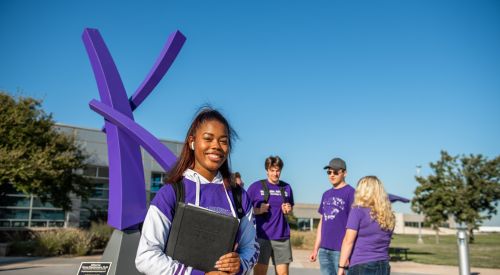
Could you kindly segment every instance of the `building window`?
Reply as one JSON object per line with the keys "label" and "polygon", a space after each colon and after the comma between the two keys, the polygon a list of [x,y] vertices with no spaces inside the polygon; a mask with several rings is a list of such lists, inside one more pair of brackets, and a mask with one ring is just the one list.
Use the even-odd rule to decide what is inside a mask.
{"label": "building window", "polygon": [[89,201],[82,201],[80,208],[80,227],[89,227],[92,221],[98,222],[99,221],[106,222],[107,218],[109,197],[109,168],[102,166],[89,166],[84,170],[83,174],[92,182],[93,186],[92,192],[88,200]]}
{"label": "building window", "polygon": [[64,222],[64,218],[65,216],[64,211],[60,210],[32,210],[32,223],[34,219],[35,220],[41,220],[45,221],[50,220],[59,220]]}
{"label": "building window", "polygon": [[[419,226],[419,222],[410,222],[406,221],[405,223],[405,227],[409,227],[418,228]],[[421,225],[423,228],[423,223]]]}
{"label": "building window", "polygon": [[0,203],[0,207],[29,207],[30,205],[30,198],[29,196],[21,195],[16,195],[10,194],[12,195],[6,195]]}
{"label": "building window", "polygon": [[0,214],[0,219],[3,220],[27,220],[29,216],[29,209],[1,209]]}
{"label": "building window", "polygon": [[151,189],[150,187],[151,192],[157,192],[163,186],[163,182],[165,175],[165,173],[159,172],[152,172],[151,175]]}
{"label": "building window", "polygon": [[92,177],[97,177],[97,170],[98,168],[94,166],[90,166],[86,167],[83,171],[83,175],[85,176]]}
{"label": "building window", "polygon": [[34,197],[33,200],[33,206],[31,207],[42,208],[55,208],[52,204],[48,202],[42,203],[42,202],[38,197]]}
{"label": "building window", "polygon": [[161,172],[152,172],[151,175],[151,183],[150,187],[149,200],[151,201],[159,190],[164,184],[164,179],[166,175],[165,173]]}

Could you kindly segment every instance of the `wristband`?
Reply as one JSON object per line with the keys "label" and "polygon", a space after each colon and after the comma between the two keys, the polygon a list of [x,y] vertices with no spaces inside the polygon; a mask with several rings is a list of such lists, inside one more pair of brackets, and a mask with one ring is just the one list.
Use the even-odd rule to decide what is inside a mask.
{"label": "wristband", "polygon": [[341,266],[339,263],[338,268],[343,268],[344,270],[348,270],[349,268],[349,266]]}

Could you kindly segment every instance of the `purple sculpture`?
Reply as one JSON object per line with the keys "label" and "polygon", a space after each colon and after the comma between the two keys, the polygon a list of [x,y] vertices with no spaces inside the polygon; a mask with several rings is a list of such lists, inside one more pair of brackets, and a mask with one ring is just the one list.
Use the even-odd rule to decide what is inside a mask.
{"label": "purple sculpture", "polygon": [[410,200],[406,198],[391,194],[388,194],[388,197],[391,203],[393,203],[399,201],[404,203],[408,203]]}
{"label": "purple sculpture", "polygon": [[82,37],[92,66],[97,83],[101,101],[93,100],[89,103],[91,109],[102,115],[105,119],[105,128],[107,139],[110,177],[109,190],[108,224],[120,230],[133,228],[144,220],[147,211],[145,186],[140,145],[155,158],[166,172],[175,164],[176,156],[156,138],[134,121],[133,112],[153,90],[168,70],[180,51],[186,39],[179,30],[170,35],[167,42],[155,64],[145,79],[133,95],[128,99],[121,79],[110,53],[97,29],[90,29],[86,28],[83,33]]}

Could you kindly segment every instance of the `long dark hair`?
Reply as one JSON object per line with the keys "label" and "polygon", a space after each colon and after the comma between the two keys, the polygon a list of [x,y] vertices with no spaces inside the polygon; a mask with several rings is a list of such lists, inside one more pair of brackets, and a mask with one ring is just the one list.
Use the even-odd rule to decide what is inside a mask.
{"label": "long dark hair", "polygon": [[226,127],[228,135],[228,144],[229,148],[228,155],[224,163],[220,166],[219,171],[222,175],[225,187],[228,189],[231,183],[230,154],[232,148],[233,140],[239,136],[237,134],[225,118],[220,112],[209,106],[205,106],[200,109],[193,120],[189,129],[186,135],[182,150],[177,162],[168,174],[165,183],[176,183],[181,181],[185,170],[194,167],[195,160],[194,151],[189,148],[189,137],[192,136],[194,137],[199,127],[204,123],[210,121],[217,121],[221,123]]}

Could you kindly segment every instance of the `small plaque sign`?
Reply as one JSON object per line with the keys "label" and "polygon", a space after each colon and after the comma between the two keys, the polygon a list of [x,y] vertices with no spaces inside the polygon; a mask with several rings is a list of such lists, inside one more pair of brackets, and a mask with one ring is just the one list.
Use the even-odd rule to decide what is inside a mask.
{"label": "small plaque sign", "polygon": [[110,267],[112,263],[110,262],[82,262],[78,271],[77,275],[90,275],[88,274],[97,275],[107,275],[109,271]]}

